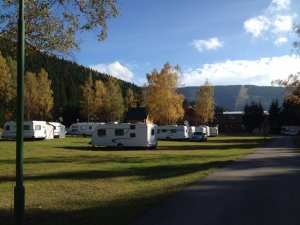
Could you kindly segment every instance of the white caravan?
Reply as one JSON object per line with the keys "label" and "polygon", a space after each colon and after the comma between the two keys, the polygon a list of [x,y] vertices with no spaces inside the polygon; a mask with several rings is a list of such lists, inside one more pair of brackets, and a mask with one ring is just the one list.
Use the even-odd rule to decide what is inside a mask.
{"label": "white caravan", "polygon": [[118,124],[114,123],[109,123],[105,124],[98,124],[94,130],[92,137],[92,145],[95,147],[99,146],[114,147],[121,149],[125,147],[136,147],[149,148],[156,149],[157,143],[157,126],[154,124],[134,123],[136,124],[126,123],[122,123]]}
{"label": "white caravan", "polygon": [[218,127],[209,127],[210,132],[210,136],[213,137],[218,136]]}
{"label": "white caravan", "polygon": [[[24,129],[23,133],[24,139],[45,139],[47,134],[46,126],[46,122],[44,121],[24,121]],[[15,139],[16,137],[16,122],[12,121],[8,122],[5,122],[2,134],[2,137],[6,139]]]}
{"label": "white caravan", "polygon": [[58,122],[48,122],[48,124],[52,125],[54,128],[54,138],[64,138],[65,136],[65,126]]}
{"label": "white caravan", "polygon": [[187,126],[169,125],[165,125],[167,126],[158,126],[157,138],[163,140],[172,140],[170,139],[176,140],[180,140],[189,139],[188,128]]}
{"label": "white caravan", "polygon": [[88,136],[92,136],[93,131],[98,124],[102,124],[104,123],[87,122],[83,122],[81,123],[73,123],[69,128],[67,132],[67,135],[73,135]]}
{"label": "white caravan", "polygon": [[204,125],[199,125],[201,126],[196,127],[196,132],[201,132],[206,134],[208,138],[210,135],[210,130],[208,126]]}
{"label": "white caravan", "polygon": [[196,130],[195,126],[189,126],[187,127],[188,129],[188,138],[191,138],[193,134]]}

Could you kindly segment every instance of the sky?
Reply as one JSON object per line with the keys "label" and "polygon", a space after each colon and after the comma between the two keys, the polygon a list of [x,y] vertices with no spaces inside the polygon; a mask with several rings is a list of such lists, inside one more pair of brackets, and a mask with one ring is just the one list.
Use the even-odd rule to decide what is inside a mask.
{"label": "sky", "polygon": [[133,83],[140,86],[146,84],[146,74],[150,74],[155,69],[160,70],[166,62],[174,66],[179,65],[181,69],[181,83],[185,86],[201,86],[207,79],[212,85],[233,85],[237,84],[250,85],[270,86],[272,80],[287,78],[291,74],[295,74],[300,71],[300,56],[292,45],[293,41],[300,40],[294,31],[296,24],[300,24],[300,0],[162,0],[122,0],[119,6],[120,16],[108,21],[108,37],[102,42],[97,42],[97,34],[93,32],[82,33],[80,37],[81,43],[81,50],[73,55],[73,60],[79,64]]}

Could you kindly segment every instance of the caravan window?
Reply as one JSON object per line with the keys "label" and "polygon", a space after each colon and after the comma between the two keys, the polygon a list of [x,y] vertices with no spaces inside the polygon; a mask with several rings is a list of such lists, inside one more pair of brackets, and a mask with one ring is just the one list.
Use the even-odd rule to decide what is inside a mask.
{"label": "caravan window", "polygon": [[83,125],[79,128],[82,130],[87,130],[87,126],[85,125]]}
{"label": "caravan window", "polygon": [[124,129],[115,129],[115,136],[124,136]]}
{"label": "caravan window", "polygon": [[130,137],[132,138],[136,137],[136,134],[134,133],[130,133]]}
{"label": "caravan window", "polygon": [[155,131],[153,127],[151,130],[151,135],[154,136],[155,135]]}
{"label": "caravan window", "polygon": [[171,129],[171,133],[177,133],[177,130],[175,129]]}
{"label": "caravan window", "polygon": [[24,125],[24,130],[30,130],[30,125]]}
{"label": "caravan window", "polygon": [[35,130],[41,130],[41,125],[35,125]]}
{"label": "caravan window", "polygon": [[97,133],[99,137],[107,136],[106,135],[106,129],[98,129]]}
{"label": "caravan window", "polygon": [[133,130],[135,129],[135,125],[130,125],[130,129]]}
{"label": "caravan window", "polygon": [[5,125],[5,130],[8,131],[10,130],[10,126],[8,124],[6,127]]}
{"label": "caravan window", "polygon": [[162,129],[161,131],[162,133],[166,133],[167,131],[167,129]]}
{"label": "caravan window", "polygon": [[160,129],[158,129],[157,131],[158,135],[160,133]]}
{"label": "caravan window", "polygon": [[93,128],[93,126],[89,126],[89,130],[92,130]]}

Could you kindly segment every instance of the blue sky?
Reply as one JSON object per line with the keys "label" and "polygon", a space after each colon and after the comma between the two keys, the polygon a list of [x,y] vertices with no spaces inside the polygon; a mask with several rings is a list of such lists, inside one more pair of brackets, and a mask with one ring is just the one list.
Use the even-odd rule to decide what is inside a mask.
{"label": "blue sky", "polygon": [[292,73],[300,72],[300,59],[292,45],[292,41],[300,39],[293,31],[295,24],[300,24],[300,0],[188,0],[184,1],[180,0],[123,0],[120,5],[120,16],[109,21],[108,36],[106,40],[98,43],[96,33],[91,32],[81,34],[81,50],[73,55],[73,60],[80,64],[134,83],[141,86],[146,83],[146,74],[151,72],[155,68],[160,70],[166,62],[180,66],[182,73],[182,83],[186,86],[200,86],[207,79],[214,85],[248,84],[263,85],[271,85],[272,79],[285,78]]}

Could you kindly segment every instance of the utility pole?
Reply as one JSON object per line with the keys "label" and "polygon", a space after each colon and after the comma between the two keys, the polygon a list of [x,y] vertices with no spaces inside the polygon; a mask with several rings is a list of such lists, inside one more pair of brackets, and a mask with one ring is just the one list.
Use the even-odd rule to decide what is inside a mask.
{"label": "utility pole", "polygon": [[16,149],[16,185],[14,188],[14,215],[17,225],[24,225],[25,209],[25,189],[23,185],[23,138],[24,116],[24,83],[25,61],[25,33],[24,10],[24,0],[19,0],[19,9],[18,32],[18,45],[17,68],[17,126]]}

